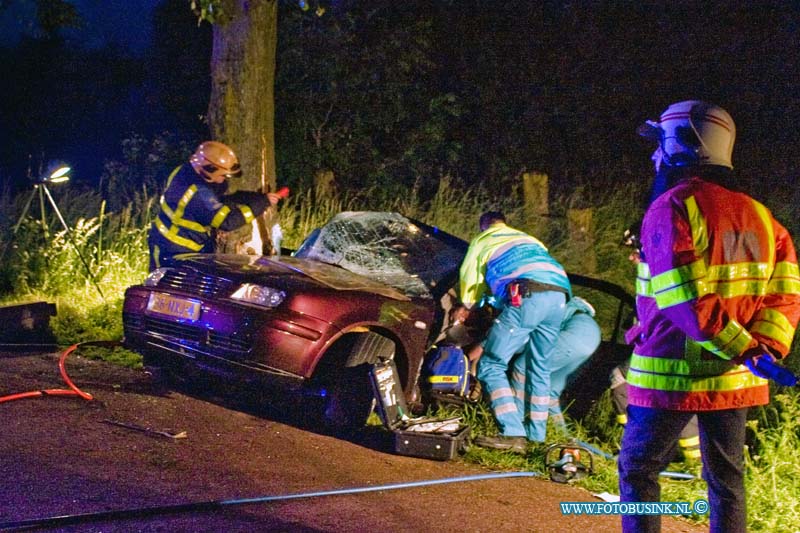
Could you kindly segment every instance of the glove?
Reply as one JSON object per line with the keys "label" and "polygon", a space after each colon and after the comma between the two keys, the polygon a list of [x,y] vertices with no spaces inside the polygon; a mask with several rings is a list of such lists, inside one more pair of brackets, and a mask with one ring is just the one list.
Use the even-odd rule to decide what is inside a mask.
{"label": "glove", "polygon": [[772,353],[771,348],[763,343],[760,343],[756,346],[748,349],[738,356],[731,359],[731,362],[740,365],[746,365],[748,361],[752,361],[764,356],[768,356],[773,361],[777,359]]}
{"label": "glove", "polygon": [[776,360],[771,354],[767,353],[763,353],[753,357],[744,361],[744,365],[747,367],[750,372],[758,377],[765,379],[770,379],[774,377],[769,375],[768,375],[760,370],[758,366],[758,362],[763,359],[773,362]]}

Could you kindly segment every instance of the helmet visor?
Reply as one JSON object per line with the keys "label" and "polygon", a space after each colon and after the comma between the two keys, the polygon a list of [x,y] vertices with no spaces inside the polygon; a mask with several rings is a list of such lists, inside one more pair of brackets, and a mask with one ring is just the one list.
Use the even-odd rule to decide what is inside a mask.
{"label": "helmet visor", "polygon": [[637,133],[641,136],[654,141],[661,142],[663,135],[663,130],[658,122],[648,120],[646,122],[640,125],[637,129]]}
{"label": "helmet visor", "polygon": [[227,172],[222,168],[212,164],[208,164],[202,165],[203,171],[210,175],[222,175],[226,178],[239,177],[242,173],[240,165],[236,163]]}

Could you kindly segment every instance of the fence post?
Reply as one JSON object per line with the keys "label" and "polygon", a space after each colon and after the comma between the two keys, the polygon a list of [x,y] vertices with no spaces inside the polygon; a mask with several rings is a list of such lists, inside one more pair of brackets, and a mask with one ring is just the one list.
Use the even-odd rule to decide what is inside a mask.
{"label": "fence post", "polygon": [[526,172],[522,174],[523,188],[524,214],[526,222],[526,226],[532,234],[546,243],[551,240],[552,229],[550,225],[549,211],[549,178],[547,174],[536,172]]}
{"label": "fence post", "polygon": [[584,209],[567,209],[568,236],[569,241],[567,247],[571,254],[582,259],[580,261],[582,271],[588,274],[596,273],[597,263],[594,245],[594,231],[593,208],[586,208]]}

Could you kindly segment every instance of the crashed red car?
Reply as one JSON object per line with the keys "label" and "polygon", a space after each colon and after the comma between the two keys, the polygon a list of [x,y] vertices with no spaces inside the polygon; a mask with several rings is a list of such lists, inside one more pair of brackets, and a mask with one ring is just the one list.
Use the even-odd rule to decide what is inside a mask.
{"label": "crashed red car", "polygon": [[394,213],[349,212],[339,214],[323,227],[313,232],[291,256],[275,257],[209,254],[180,255],[174,267],[154,270],[143,284],[126,289],[123,317],[126,346],[143,353],[146,366],[157,367],[176,377],[211,375],[238,383],[254,383],[258,386],[278,386],[278,391],[297,391],[318,401],[307,404],[316,407],[321,423],[335,430],[363,426],[373,403],[367,371],[371,363],[394,358],[407,398],[413,398],[423,356],[441,327],[444,316],[438,301],[455,280],[467,243],[436,229]]}
{"label": "crashed red car", "polygon": [[[339,214],[323,227],[313,232],[291,256],[274,257],[212,254],[186,254],[178,257],[174,266],[153,271],[144,283],[127,289],[124,302],[123,319],[126,345],[144,355],[145,365],[159,369],[171,377],[195,382],[211,376],[239,390],[246,384],[250,390],[275,391],[265,401],[282,406],[287,405],[286,393],[301,393],[305,412],[314,416],[315,422],[331,430],[349,430],[363,425],[370,412],[373,396],[368,374],[371,364],[394,358],[407,400],[416,400],[423,357],[443,330],[448,289],[454,288],[467,243],[440,230],[395,213],[347,212]],[[607,314],[611,332],[598,351],[608,369],[631,352],[617,340],[624,305],[630,304],[621,291],[610,305],[599,306],[598,315]],[[601,284],[596,289],[605,290],[602,282],[576,276],[572,282]],[[581,402],[587,387],[579,387],[569,402]],[[596,372],[590,378],[604,387]],[[592,401],[598,396],[596,387],[592,389]]]}

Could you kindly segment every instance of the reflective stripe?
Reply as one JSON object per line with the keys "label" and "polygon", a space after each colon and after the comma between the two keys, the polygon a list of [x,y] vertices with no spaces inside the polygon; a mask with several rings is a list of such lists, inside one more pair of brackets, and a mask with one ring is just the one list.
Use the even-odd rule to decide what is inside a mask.
{"label": "reflective stripe", "polygon": [[161,202],[161,209],[163,213],[167,215],[173,225],[170,229],[173,233],[177,233],[179,227],[183,227],[192,231],[200,233],[208,233],[208,227],[194,221],[184,219],[183,216],[187,205],[197,191],[197,185],[191,185],[184,193],[177,205],[175,211],[170,208],[163,196]]}
{"label": "reflective stripe", "polygon": [[505,398],[514,398],[514,391],[510,388],[504,387],[493,390],[490,394],[490,400],[493,401]]}
{"label": "reflective stripe", "polygon": [[780,262],[776,264],[772,277],[769,282],[767,290],[767,294],[793,294],[800,293],[800,270],[797,264],[786,262]]}
{"label": "reflective stripe", "polygon": [[649,281],[651,277],[649,266],[646,262],[640,261],[637,265],[637,276]]}
{"label": "reflective stripe", "polygon": [[644,297],[653,297],[653,295],[649,280],[643,280],[637,277],[636,282],[636,295]]}
{"label": "reflective stripe", "polygon": [[[164,225],[160,218],[156,217],[155,224],[160,233],[168,240],[185,248],[195,251],[200,251],[203,246],[202,244],[180,236],[173,232]],[[173,228],[178,229],[174,225]]]}
{"label": "reflective stripe", "polygon": [[527,263],[516,269],[509,275],[504,277],[504,279],[513,279],[522,277],[522,274],[529,272],[551,272],[566,276],[566,275],[563,269],[551,263],[542,261],[543,262],[533,262]]}
{"label": "reflective stripe", "polygon": [[741,371],[737,369],[736,371],[718,376],[703,378],[653,374],[639,371],[632,367],[627,376],[629,384],[640,388],[651,389],[669,392],[693,392],[714,391],[718,392],[742,389],[764,385],[767,381],[756,376],[747,370]]}
{"label": "reflective stripe", "polygon": [[637,295],[645,297],[652,297],[653,293],[651,283],[649,267],[647,263],[640,261],[637,265],[636,292]]}
{"label": "reflective stripe", "polygon": [[230,207],[224,205],[216,214],[211,221],[210,226],[218,229],[230,212]]}
{"label": "reflective stripe", "polygon": [[247,224],[248,223],[249,223],[256,218],[250,207],[242,204],[243,205],[238,205],[238,207],[242,213]]}
{"label": "reflective stripe", "polygon": [[543,406],[549,406],[550,402],[549,396],[532,396],[528,399],[532,405]]}
{"label": "reflective stripe", "polygon": [[705,360],[702,359],[703,346],[687,336],[685,344],[685,362],[689,372],[676,371],[678,372],[672,372],[671,369],[664,372],[664,373],[677,373],[686,375],[699,376],[707,375],[709,376],[722,374],[732,369],[732,364],[726,359],[720,358]]}
{"label": "reflective stripe", "polygon": [[694,247],[698,255],[702,255],[704,251],[708,248],[708,234],[706,221],[701,213],[694,196],[689,196],[684,202],[687,209],[688,218],[691,229]]}
{"label": "reflective stripe", "polygon": [[761,262],[742,262],[740,263],[734,263],[719,265],[713,265],[709,267],[707,276],[710,281],[732,281],[748,279],[756,279],[765,280],[769,279],[771,267],[769,263]]}
{"label": "reflective stripe", "polygon": [[672,269],[652,277],[651,282],[653,290],[657,295],[661,292],[677,288],[689,282],[705,278],[707,272],[704,260],[698,260],[688,264]]}
{"label": "reflective stripe", "polygon": [[681,286],[670,289],[660,293],[655,293],[655,297],[658,307],[662,309],[683,303],[700,297],[711,292],[707,284],[701,280],[687,283]]}
{"label": "reflective stripe", "polygon": [[737,321],[732,319],[728,323],[715,337],[707,341],[698,342],[701,346],[718,356],[724,359],[730,359],[739,355],[745,351],[751,343],[752,339],[752,335],[742,326]]}
{"label": "reflective stripe", "polygon": [[513,403],[509,403],[505,404],[501,404],[496,406],[492,406],[494,412],[497,417],[504,414],[515,413],[517,412],[517,406]]}
{"label": "reflective stripe", "polygon": [[694,436],[678,440],[680,446],[686,448],[694,446],[699,446],[700,443],[699,436]]}
{"label": "reflective stripe", "polygon": [[165,189],[165,190],[168,189],[174,177],[175,177],[182,167],[182,165],[179,165],[172,171],[168,177],[167,183]]}
{"label": "reflective stripe", "polygon": [[768,287],[768,294],[795,294],[800,293],[800,280],[783,279],[781,280],[771,280]]}
{"label": "reflective stripe", "polygon": [[776,263],[773,274],[773,277],[789,277],[800,278],[800,268],[797,264],[789,262],[784,261]]}
{"label": "reflective stripe", "polygon": [[[760,242],[767,244],[768,248],[767,264],[772,265],[775,263],[776,251],[775,247],[776,243],[772,219],[766,207],[753,199],[755,210],[759,217],[767,234],[766,239],[762,239]],[[768,277],[771,275],[771,271],[766,276]]]}
{"label": "reflective stripe", "polygon": [[549,415],[547,411],[542,412],[536,411],[532,411],[528,413],[528,417],[529,419],[534,421],[547,420]]}
{"label": "reflective stripe", "polygon": [[520,244],[527,243],[538,245],[546,251],[548,250],[544,243],[532,236],[519,232],[513,231],[509,233],[496,232],[494,238],[499,241],[504,241],[502,245],[498,246],[489,256],[487,262],[502,255],[504,253]]}
{"label": "reflective stripe", "polygon": [[748,329],[752,333],[757,333],[765,337],[773,339],[787,347],[790,346],[795,334],[795,329],[785,315],[778,310],[765,308],[760,310],[756,315],[753,325]]}
{"label": "reflective stripe", "polygon": [[691,459],[699,459],[703,456],[700,449],[683,449],[682,452],[684,458]]}
{"label": "reflective stripe", "polygon": [[[676,359],[657,357],[648,357],[635,354],[631,355],[631,368],[646,373],[686,377],[719,376],[736,368],[735,364],[722,360],[700,360],[698,348],[698,356],[684,359]],[[696,342],[693,346],[700,347]]]}

